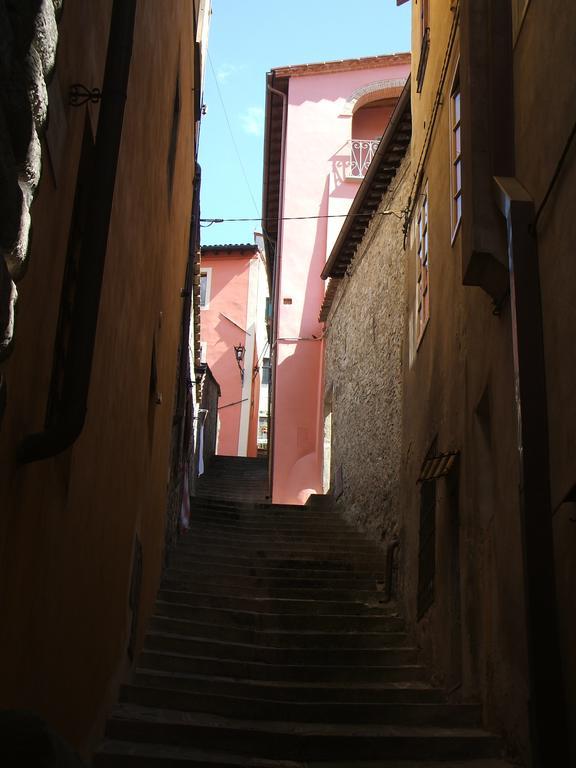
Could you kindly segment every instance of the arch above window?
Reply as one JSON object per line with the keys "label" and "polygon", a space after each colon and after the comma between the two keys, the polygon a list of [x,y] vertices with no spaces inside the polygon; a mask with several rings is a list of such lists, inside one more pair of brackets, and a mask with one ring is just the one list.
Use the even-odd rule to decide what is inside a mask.
{"label": "arch above window", "polygon": [[379,99],[398,97],[406,82],[405,78],[398,78],[394,79],[385,79],[377,80],[355,89],[346,101],[340,116],[352,116],[356,110],[371,101]]}

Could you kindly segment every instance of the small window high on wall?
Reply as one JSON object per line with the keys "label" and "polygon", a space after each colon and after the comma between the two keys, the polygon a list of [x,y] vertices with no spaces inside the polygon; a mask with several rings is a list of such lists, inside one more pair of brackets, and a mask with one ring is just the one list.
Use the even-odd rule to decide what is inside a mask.
{"label": "small window high on wall", "polygon": [[415,221],[416,225],[416,338],[417,344],[420,342],[429,319],[430,312],[429,293],[429,249],[428,226],[428,187],[427,183],[421,187]]}
{"label": "small window high on wall", "polygon": [[462,217],[462,168],[461,145],[461,103],[459,75],[457,70],[452,87],[450,101],[450,111],[451,149],[450,153],[451,161],[451,212],[452,238],[454,239]]}
{"label": "small window high on wall", "polygon": [[420,93],[422,89],[426,68],[430,44],[430,5],[429,0],[416,0],[419,10],[420,50],[419,60],[416,77],[417,92]]}
{"label": "small window high on wall", "polygon": [[211,285],[211,268],[203,268],[200,273],[200,309],[207,309],[210,303]]}

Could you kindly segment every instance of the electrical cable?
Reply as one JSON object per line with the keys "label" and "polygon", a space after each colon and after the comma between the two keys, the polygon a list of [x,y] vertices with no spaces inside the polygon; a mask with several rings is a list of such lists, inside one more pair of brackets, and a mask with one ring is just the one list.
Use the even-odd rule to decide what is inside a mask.
{"label": "electrical cable", "polygon": [[[279,221],[308,220],[333,218],[366,217],[392,215],[399,219],[403,219],[405,213],[391,210],[384,210],[386,211],[358,213],[316,215],[308,216],[278,217],[268,217],[265,221]],[[255,218],[243,217],[241,218],[201,218],[200,223],[205,227],[220,223],[231,222],[261,222],[261,218]]]}

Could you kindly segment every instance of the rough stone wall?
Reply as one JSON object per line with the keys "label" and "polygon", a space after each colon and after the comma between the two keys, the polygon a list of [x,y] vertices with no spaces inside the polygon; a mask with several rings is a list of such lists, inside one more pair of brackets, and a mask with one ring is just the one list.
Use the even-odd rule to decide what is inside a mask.
{"label": "rough stone wall", "polygon": [[[327,322],[325,377],[325,408],[331,411],[331,455],[330,486],[336,497],[335,504],[343,515],[375,540],[386,544],[398,535],[399,527],[398,490],[402,416],[401,353],[404,317],[404,262],[402,221],[394,215],[375,215],[351,265],[348,276],[342,279],[335,296]],[[410,176],[409,154],[400,166],[389,190],[379,208],[379,213],[388,210],[401,211],[406,205]]]}
{"label": "rough stone wall", "polygon": [[14,334],[14,312],[18,294],[15,283],[23,274],[28,253],[31,221],[30,209],[41,175],[41,148],[39,134],[43,133],[48,111],[48,98],[46,81],[51,77],[54,66],[58,34],[56,16],[61,6],[61,0],[21,0],[17,4],[0,2],[0,297],[0,359],[9,353]]}

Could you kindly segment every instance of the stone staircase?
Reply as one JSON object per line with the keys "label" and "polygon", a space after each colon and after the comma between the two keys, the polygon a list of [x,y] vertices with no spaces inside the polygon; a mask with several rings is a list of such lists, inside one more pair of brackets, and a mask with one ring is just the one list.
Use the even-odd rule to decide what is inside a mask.
{"label": "stone staircase", "polygon": [[192,527],[173,554],[132,680],[122,688],[120,701],[109,717],[105,740],[95,759],[96,766],[156,768],[189,766],[275,768],[301,768],[305,766],[387,768],[439,766],[446,768],[501,768],[499,739],[479,729],[480,713],[476,705],[447,703],[442,692],[428,684],[426,669],[418,663],[418,650],[410,645],[404,622],[393,605],[383,602],[382,552],[321,506],[282,506],[209,497],[206,488],[216,481],[205,478],[206,497],[195,499]]}
{"label": "stone staircase", "polygon": [[264,458],[255,458],[233,457],[216,455],[212,457],[206,472],[197,480],[196,495],[202,498],[216,498],[244,502],[264,502],[268,500],[268,461]]}

